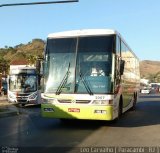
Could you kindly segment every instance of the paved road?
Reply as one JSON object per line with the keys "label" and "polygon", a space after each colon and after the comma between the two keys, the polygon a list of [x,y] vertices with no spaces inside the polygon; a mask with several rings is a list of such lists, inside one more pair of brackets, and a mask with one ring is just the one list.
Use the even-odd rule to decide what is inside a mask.
{"label": "paved road", "polygon": [[[24,108],[19,108],[21,113],[20,115],[10,117],[0,118],[0,146],[2,151],[6,150],[5,146],[10,148],[8,149],[17,149],[21,152],[29,152],[30,149],[33,149],[44,152],[51,150],[54,150],[54,153],[56,149],[55,147],[60,147],[57,152],[75,152],[75,146],[77,152],[88,152],[87,147],[103,147],[101,146],[110,147],[132,147],[137,146],[141,147],[148,146],[155,146],[160,147],[160,133],[159,135],[160,127],[160,95],[156,94],[152,94],[148,95],[141,95],[138,103],[136,111],[131,111],[124,114],[120,120],[116,122],[90,121],[74,121],[66,123],[61,123],[58,119],[54,119],[42,118],[40,115],[40,106],[28,106]],[[80,148],[85,147],[87,148]]]}

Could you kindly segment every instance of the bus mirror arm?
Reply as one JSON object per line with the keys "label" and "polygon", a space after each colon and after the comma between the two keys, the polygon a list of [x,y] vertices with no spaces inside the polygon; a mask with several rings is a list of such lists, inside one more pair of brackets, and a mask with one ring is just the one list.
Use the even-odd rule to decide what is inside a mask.
{"label": "bus mirror arm", "polygon": [[126,61],[122,60],[120,62],[120,75],[123,75],[124,71],[125,62]]}

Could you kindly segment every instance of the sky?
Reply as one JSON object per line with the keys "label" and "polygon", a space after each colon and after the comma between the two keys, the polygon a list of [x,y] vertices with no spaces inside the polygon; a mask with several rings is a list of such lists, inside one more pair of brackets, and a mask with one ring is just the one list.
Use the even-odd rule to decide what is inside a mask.
{"label": "sky", "polygon": [[[20,6],[0,7],[0,48],[7,46],[13,47],[20,44],[26,44],[34,39],[39,38],[45,40],[50,32],[51,33],[69,30],[86,29],[96,29],[94,28],[103,29],[113,29],[118,31],[122,36],[136,55],[141,60],[149,60],[160,61],[160,0],[79,0],[79,2],[73,3],[54,4],[44,5]],[[27,2],[27,0],[0,0],[0,5],[8,2],[12,3],[21,2]],[[29,0],[34,2],[39,0]],[[48,0],[42,0],[45,1],[50,1]]]}

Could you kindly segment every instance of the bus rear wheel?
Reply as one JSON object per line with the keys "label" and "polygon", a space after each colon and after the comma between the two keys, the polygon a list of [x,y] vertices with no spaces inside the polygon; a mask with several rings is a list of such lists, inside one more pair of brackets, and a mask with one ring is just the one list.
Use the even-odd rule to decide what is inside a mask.
{"label": "bus rear wheel", "polygon": [[131,111],[137,110],[136,109],[137,97],[136,93],[135,95],[134,93],[133,100],[133,106],[131,107]]}
{"label": "bus rear wheel", "polygon": [[122,103],[119,104],[118,113],[118,120],[122,115]]}

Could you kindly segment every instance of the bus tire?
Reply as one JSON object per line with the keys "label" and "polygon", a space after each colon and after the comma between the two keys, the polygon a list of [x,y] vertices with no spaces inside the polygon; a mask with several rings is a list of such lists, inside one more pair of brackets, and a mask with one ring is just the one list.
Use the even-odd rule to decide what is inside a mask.
{"label": "bus tire", "polygon": [[116,118],[110,122],[114,123],[118,123],[117,122],[120,118],[122,115],[122,111],[123,103],[122,96],[121,96],[119,101],[118,112],[117,118]]}
{"label": "bus tire", "polygon": [[136,109],[137,98],[137,94],[134,93],[133,100],[133,105],[130,110],[133,111],[137,110]]}
{"label": "bus tire", "polygon": [[123,102],[123,99],[121,95],[120,100],[118,110],[118,115],[117,120],[118,118],[119,120],[122,115]]}
{"label": "bus tire", "polygon": [[19,107],[24,107],[26,105],[24,104],[19,104]]}

